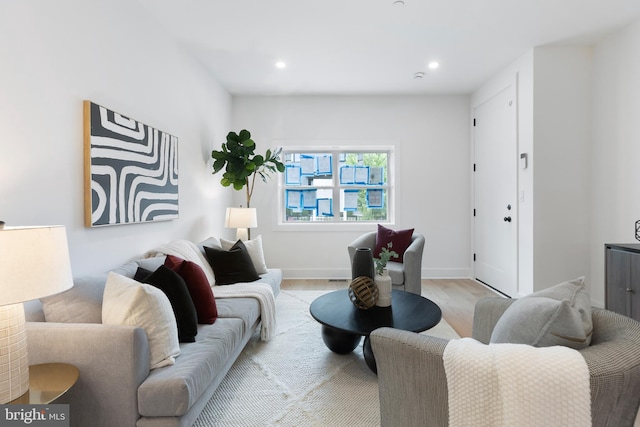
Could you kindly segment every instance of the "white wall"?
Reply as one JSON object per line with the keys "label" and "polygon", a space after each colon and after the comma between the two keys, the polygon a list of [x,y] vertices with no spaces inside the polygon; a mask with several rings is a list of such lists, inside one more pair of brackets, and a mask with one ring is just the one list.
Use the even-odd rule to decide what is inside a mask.
{"label": "white wall", "polygon": [[582,275],[589,277],[590,271],[589,239],[590,173],[591,109],[592,102],[591,49],[582,47],[535,47],[503,69],[471,96],[471,110],[510,83],[517,86],[518,112],[518,153],[528,153],[528,169],[518,169],[518,296],[524,295]]}
{"label": "white wall", "polygon": [[592,297],[604,304],[604,243],[638,243],[635,239],[635,222],[640,219],[640,57],[640,20],[603,40],[594,47],[593,147],[592,152],[592,198],[591,202],[592,224],[589,231],[591,255]]}
{"label": "white wall", "polygon": [[[468,111],[470,98],[463,96],[305,96],[262,97],[240,96],[233,98],[233,127],[238,131],[245,128],[251,131],[260,152],[277,145],[297,146],[323,144],[360,144],[369,142],[395,145],[397,154],[396,175],[398,187],[396,223],[389,227],[396,229],[413,228],[427,237],[423,260],[423,277],[469,277],[470,262],[469,143]],[[341,231],[284,231],[275,227],[277,221],[276,210],[277,179],[273,180],[266,185],[260,182],[252,199],[252,206],[258,209],[258,228],[253,235],[262,234],[268,264],[282,268],[286,277],[311,277],[342,278],[351,277],[346,245],[365,230],[347,226]],[[235,199],[238,205],[244,202],[244,193],[238,192]],[[366,230],[376,230],[376,225],[371,223]]]}
{"label": "white wall", "polygon": [[[67,228],[74,274],[81,274],[108,269],[163,242],[176,238],[197,239],[229,232],[222,228],[225,208],[231,196],[222,190],[210,173],[209,152],[224,140],[230,121],[230,96],[165,34],[138,3],[124,0],[97,2],[78,0],[52,1],[8,1],[0,3],[0,121],[0,218],[10,225],[64,224]],[[83,226],[83,175],[82,102],[85,98],[179,137],[180,220],[149,224],[124,225],[90,229]]]}
{"label": "white wall", "polygon": [[534,239],[534,291],[546,288],[561,282],[585,275],[590,285],[590,253],[589,249],[590,201],[590,178],[592,103],[592,50],[588,47],[542,47],[534,49],[534,146],[533,151],[535,160],[533,189],[535,199],[533,231]]}

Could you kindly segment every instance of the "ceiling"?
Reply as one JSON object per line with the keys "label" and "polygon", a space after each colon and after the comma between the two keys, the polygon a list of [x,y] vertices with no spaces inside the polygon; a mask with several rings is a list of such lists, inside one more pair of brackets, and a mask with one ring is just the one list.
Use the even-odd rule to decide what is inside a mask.
{"label": "ceiling", "polygon": [[[138,0],[151,15],[232,94],[443,94],[470,93],[497,72],[533,47],[551,44],[570,45],[589,45],[640,16],[640,0],[404,0],[404,4],[396,4],[394,0]],[[441,64],[437,70],[428,69],[429,61],[437,61]],[[283,70],[275,67],[276,61],[285,61],[287,65]],[[425,73],[422,79],[413,78],[418,71]]]}

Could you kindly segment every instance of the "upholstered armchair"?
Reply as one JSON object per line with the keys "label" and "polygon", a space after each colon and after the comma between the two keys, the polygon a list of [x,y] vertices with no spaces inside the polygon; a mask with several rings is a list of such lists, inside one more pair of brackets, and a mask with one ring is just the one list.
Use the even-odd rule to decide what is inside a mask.
{"label": "upholstered armchair", "polygon": [[[421,294],[421,281],[422,259],[423,251],[425,243],[425,239],[423,235],[414,232],[411,238],[411,242],[404,253],[403,259],[402,263],[391,261],[388,262],[387,269],[392,281],[393,289],[402,290],[419,295]],[[347,246],[350,259],[350,263],[352,263],[356,248],[369,248],[373,251],[376,245],[376,238],[377,234],[375,231],[363,234]]]}
{"label": "upholstered armchair", "polygon": [[[435,426],[440,427],[448,425],[448,395],[443,354],[448,341],[440,338],[387,328],[382,328],[373,332],[370,337],[377,364],[379,382],[381,426]],[[592,308],[593,332],[590,345],[580,351],[586,362],[590,376],[591,406],[593,427],[633,427],[640,403],[640,322],[604,309]],[[503,298],[492,297],[482,299],[476,304],[473,325],[473,338],[485,344],[489,343],[492,332],[499,318],[514,300]]]}

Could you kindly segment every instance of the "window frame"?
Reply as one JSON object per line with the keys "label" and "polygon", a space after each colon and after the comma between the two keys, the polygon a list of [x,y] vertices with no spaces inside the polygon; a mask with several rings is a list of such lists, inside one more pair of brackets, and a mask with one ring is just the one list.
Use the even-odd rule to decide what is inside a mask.
{"label": "window frame", "polygon": [[[288,153],[305,154],[328,154],[332,156],[332,183],[330,187],[302,187],[306,189],[319,188],[330,188],[332,192],[332,208],[335,213],[333,221],[286,221],[286,190],[293,187],[285,183],[285,174],[279,174],[278,181],[278,191],[277,204],[275,212],[276,218],[275,230],[296,231],[361,230],[370,230],[373,224],[395,225],[396,214],[397,180],[395,170],[397,152],[396,145],[386,144],[364,144],[362,145],[315,145],[295,146],[283,145],[282,160]],[[354,184],[340,184],[339,155],[351,153],[387,153],[387,183],[378,187]],[[387,221],[376,220],[364,221],[346,221],[339,219],[340,213],[340,194],[343,189],[364,189],[362,188],[375,189],[380,188],[386,190],[387,200]]]}

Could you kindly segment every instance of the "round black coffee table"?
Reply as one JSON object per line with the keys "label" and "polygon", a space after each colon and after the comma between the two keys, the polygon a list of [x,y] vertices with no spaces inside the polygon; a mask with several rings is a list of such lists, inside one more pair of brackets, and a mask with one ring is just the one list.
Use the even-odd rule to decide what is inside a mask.
{"label": "round black coffee table", "polygon": [[348,290],[344,289],[328,293],[319,297],[313,301],[310,307],[310,313],[315,320],[322,324],[322,337],[325,344],[331,351],[340,354],[347,354],[354,350],[364,335],[363,351],[366,363],[373,372],[377,372],[375,360],[369,341],[369,336],[372,331],[381,327],[390,327],[415,332],[422,332],[435,326],[441,319],[441,310],[434,302],[415,294],[396,290],[392,290],[392,305],[388,307],[373,307],[367,310],[357,309],[349,299]]}

